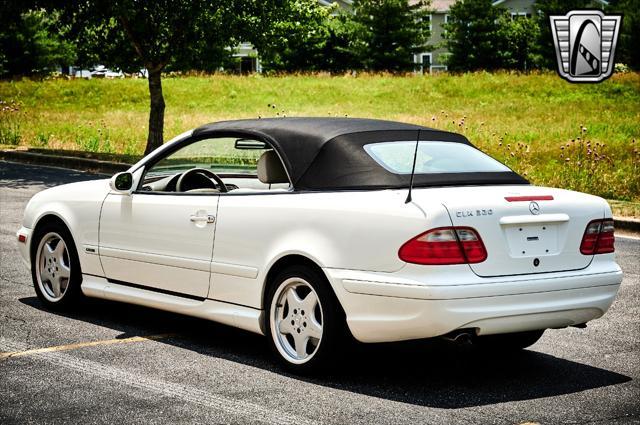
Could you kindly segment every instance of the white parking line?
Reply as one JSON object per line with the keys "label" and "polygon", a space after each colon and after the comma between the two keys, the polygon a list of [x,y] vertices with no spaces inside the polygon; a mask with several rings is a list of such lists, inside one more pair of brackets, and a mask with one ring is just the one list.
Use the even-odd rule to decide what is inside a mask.
{"label": "white parking line", "polygon": [[[92,376],[110,381],[116,384],[122,384],[153,392],[166,397],[175,398],[211,409],[246,418],[251,422],[259,422],[285,424],[307,424],[312,425],[316,422],[307,418],[290,414],[250,402],[230,398],[194,387],[155,379],[126,371],[94,361],[76,357],[61,352],[49,351],[35,354],[32,357]],[[0,351],[19,352],[26,351],[26,345],[0,338]]]}
{"label": "white parking line", "polygon": [[616,234],[615,237],[618,238],[633,240],[640,240],[640,236],[630,235],[626,234],[624,235],[620,235]]}

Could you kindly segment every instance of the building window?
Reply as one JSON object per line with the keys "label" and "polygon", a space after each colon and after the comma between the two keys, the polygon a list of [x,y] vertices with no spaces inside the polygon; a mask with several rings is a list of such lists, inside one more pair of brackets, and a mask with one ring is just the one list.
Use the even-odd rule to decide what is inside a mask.
{"label": "building window", "polygon": [[445,14],[444,17],[444,24],[442,28],[442,37],[445,38],[446,38],[447,31],[446,26],[448,24],[451,22],[450,16],[449,14]]}
{"label": "building window", "polygon": [[443,72],[448,70],[448,67],[445,65],[432,65],[431,67],[431,71],[432,75],[434,73]]}
{"label": "building window", "polygon": [[431,73],[432,63],[432,53],[421,53],[414,56],[414,62],[417,64],[416,69],[422,74]]}
{"label": "building window", "polygon": [[432,31],[433,29],[433,22],[432,15],[428,15],[426,19],[428,20],[429,24],[429,31]]}
{"label": "building window", "polygon": [[512,20],[516,19],[527,18],[531,18],[532,16],[532,14],[527,12],[511,12],[511,18]]}

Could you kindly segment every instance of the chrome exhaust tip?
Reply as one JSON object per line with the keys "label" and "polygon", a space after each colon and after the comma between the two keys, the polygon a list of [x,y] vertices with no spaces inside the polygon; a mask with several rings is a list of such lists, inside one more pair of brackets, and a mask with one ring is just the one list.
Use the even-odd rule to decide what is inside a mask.
{"label": "chrome exhaust tip", "polygon": [[476,334],[474,330],[468,329],[460,329],[441,336],[440,338],[444,339],[451,342],[461,345],[471,345]]}

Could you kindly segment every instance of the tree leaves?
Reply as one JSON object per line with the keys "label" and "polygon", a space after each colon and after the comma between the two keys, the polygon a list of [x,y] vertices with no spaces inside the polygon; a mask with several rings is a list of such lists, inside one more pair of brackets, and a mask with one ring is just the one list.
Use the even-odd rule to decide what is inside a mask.
{"label": "tree leaves", "polygon": [[357,68],[372,71],[404,72],[413,70],[415,66],[413,55],[423,52],[428,49],[428,40],[430,35],[429,2],[421,0],[409,3],[405,0],[354,0],[354,13],[347,18],[344,23],[350,41],[346,49],[354,58]]}
{"label": "tree leaves", "polygon": [[76,55],[74,45],[64,38],[69,29],[61,23],[58,11],[48,13],[43,9],[37,9],[22,11],[14,9],[13,13],[6,11],[11,15],[5,23],[4,27],[0,33],[0,76],[5,74],[12,75],[34,75],[50,73],[55,70],[57,65],[68,64],[75,60]]}

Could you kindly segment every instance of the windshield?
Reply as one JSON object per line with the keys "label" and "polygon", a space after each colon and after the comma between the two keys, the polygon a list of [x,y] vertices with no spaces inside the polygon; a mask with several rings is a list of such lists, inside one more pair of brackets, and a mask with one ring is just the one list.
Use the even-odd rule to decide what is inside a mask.
{"label": "windshield", "polygon": [[[437,141],[419,141],[415,169],[415,174],[456,173],[489,172],[511,172],[509,168],[474,147],[461,143]],[[416,146],[416,141],[399,141],[395,142],[381,142],[364,145],[364,149],[376,162],[387,170],[395,174],[411,174]]]}

